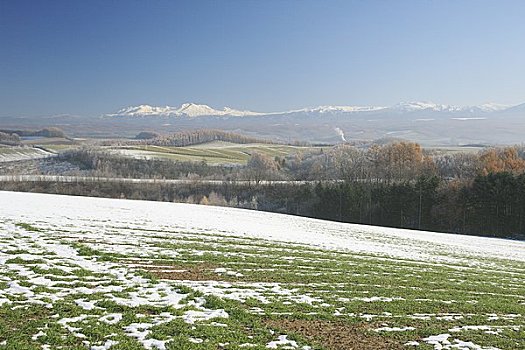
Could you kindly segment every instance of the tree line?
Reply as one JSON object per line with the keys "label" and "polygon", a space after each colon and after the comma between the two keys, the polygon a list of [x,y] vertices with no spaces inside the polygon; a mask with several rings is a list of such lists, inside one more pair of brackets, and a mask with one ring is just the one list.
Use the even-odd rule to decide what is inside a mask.
{"label": "tree line", "polygon": [[1,132],[0,130],[0,144],[11,145],[16,145],[20,144],[20,140],[21,140],[18,134],[14,133],[9,133]]}
{"label": "tree line", "polygon": [[0,130],[0,133],[10,135],[13,137],[32,137],[61,138],[65,138],[66,136],[63,130],[59,128],[55,127],[47,127],[49,128],[44,128],[40,130],[10,130],[4,129]]}
{"label": "tree line", "polygon": [[200,130],[186,131],[182,131],[166,135],[162,135],[156,132],[144,131],[136,135],[135,140],[109,140],[101,142],[100,144],[105,146],[124,145],[144,145],[167,146],[181,147],[194,145],[217,141],[228,142],[240,144],[256,143],[269,144],[274,144],[277,142],[255,137],[252,137],[236,133],[212,129],[198,129]]}

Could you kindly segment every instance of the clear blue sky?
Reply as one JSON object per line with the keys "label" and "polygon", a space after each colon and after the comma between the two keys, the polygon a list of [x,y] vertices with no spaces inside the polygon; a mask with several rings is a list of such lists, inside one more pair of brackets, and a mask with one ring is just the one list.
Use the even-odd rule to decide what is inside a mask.
{"label": "clear blue sky", "polygon": [[487,0],[455,1],[438,0],[396,1],[315,1],[301,0],[150,1],[0,0],[0,116],[69,114],[98,115],[134,104],[177,105],[186,101],[262,111],[273,111],[317,105],[387,105],[405,101],[420,100],[451,104],[470,105],[489,101],[510,104],[525,102],[525,1]]}

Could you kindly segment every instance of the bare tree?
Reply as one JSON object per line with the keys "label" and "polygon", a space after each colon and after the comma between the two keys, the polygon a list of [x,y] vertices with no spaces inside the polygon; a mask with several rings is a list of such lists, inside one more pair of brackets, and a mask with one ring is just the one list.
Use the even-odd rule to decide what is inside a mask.
{"label": "bare tree", "polygon": [[254,180],[257,184],[263,180],[269,180],[274,179],[277,174],[279,168],[278,164],[275,160],[268,156],[264,154],[257,152],[253,152],[247,164],[246,170],[247,174],[249,180]]}

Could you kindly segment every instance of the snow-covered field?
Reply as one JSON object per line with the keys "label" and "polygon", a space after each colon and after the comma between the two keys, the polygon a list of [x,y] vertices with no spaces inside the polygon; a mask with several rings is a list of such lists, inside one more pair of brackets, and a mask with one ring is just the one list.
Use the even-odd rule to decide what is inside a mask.
{"label": "snow-covered field", "polygon": [[181,204],[7,192],[0,192],[0,348],[15,349],[266,349],[387,349],[407,348],[430,349],[525,349],[525,242],[345,224],[277,214],[237,209]]}
{"label": "snow-covered field", "polygon": [[67,221],[75,225],[89,218],[105,221],[139,224],[143,222],[143,228],[154,230],[171,229],[175,228],[199,232],[218,233],[236,236],[246,236],[306,244],[328,249],[347,250],[356,252],[385,254],[400,258],[434,261],[460,261],[477,264],[481,261],[470,260],[471,257],[489,257],[510,259],[525,262],[525,242],[448,234],[340,223],[272,213],[240,209],[187,204],[64,196],[2,192],[0,196],[0,200],[13,204],[0,208],[0,215],[16,217],[20,220],[44,221],[57,225]]}
{"label": "snow-covered field", "polygon": [[248,144],[240,144],[217,141],[182,147],[168,146],[140,145],[118,147],[108,147],[104,149],[116,154],[127,157],[143,159],[167,159],[185,161],[205,161],[209,164],[246,164],[249,159],[251,154],[255,152],[263,154],[273,158],[277,156],[285,156],[295,154],[302,152],[316,153],[320,152],[321,147],[314,147],[273,144],[254,143]]}
{"label": "snow-covered field", "polygon": [[8,162],[25,160],[46,158],[49,157],[54,156],[54,154],[38,148],[28,147],[0,147],[0,162]]}

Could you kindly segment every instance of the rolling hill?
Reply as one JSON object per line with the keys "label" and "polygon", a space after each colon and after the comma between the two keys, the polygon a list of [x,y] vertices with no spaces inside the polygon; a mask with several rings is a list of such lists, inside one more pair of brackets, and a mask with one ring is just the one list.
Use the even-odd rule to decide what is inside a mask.
{"label": "rolling hill", "polygon": [[0,192],[0,203],[10,203],[0,208],[0,346],[10,349],[66,348],[71,349],[328,349],[524,349],[525,305],[525,242],[345,224],[284,215],[237,209],[181,204],[20,193]]}

